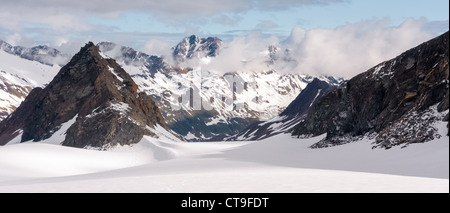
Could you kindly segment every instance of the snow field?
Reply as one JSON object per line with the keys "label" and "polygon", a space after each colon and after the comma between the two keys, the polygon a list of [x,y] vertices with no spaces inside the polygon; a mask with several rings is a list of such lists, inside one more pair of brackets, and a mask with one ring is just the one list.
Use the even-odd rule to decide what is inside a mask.
{"label": "snow field", "polygon": [[38,143],[25,143],[0,147],[0,192],[258,192],[414,192],[449,192],[449,155],[448,136],[425,144],[410,145],[407,149],[395,148],[389,150],[371,149],[371,142],[367,140],[332,148],[314,150],[306,148],[322,138],[296,139],[288,135],[279,135],[259,142],[236,142],[192,143],[176,142],[163,137],[156,139],[147,136],[136,146],[119,147],[109,151],[100,151],[77,149],[52,144]]}

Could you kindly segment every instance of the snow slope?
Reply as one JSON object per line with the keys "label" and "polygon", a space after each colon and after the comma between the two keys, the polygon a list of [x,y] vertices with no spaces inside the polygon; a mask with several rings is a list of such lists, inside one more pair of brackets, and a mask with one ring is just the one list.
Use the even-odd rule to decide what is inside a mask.
{"label": "snow slope", "polygon": [[48,84],[61,68],[59,65],[55,65],[51,66],[35,61],[28,60],[16,55],[13,55],[0,50],[0,121],[15,110],[21,103],[32,89],[36,87],[42,87],[46,84]]}
{"label": "snow slope", "polygon": [[61,66],[57,65],[49,66],[36,61],[33,61],[21,58],[18,56],[9,54],[3,51],[0,51],[0,69],[9,73],[13,75],[21,76],[23,82],[25,80],[28,84],[23,83],[23,86],[33,86],[35,87],[39,86],[43,86],[51,81],[61,68]]}
{"label": "snow slope", "polygon": [[[42,143],[31,143],[8,145],[0,148],[0,192],[444,192],[449,193],[449,138],[445,137],[423,144],[415,144],[403,149],[396,147],[389,150],[373,149],[369,139],[336,147],[323,149],[312,149],[306,148],[319,140],[323,137],[299,140],[288,135],[278,135],[259,142],[242,143],[238,142],[192,143],[175,142],[165,139],[144,138],[139,144],[132,147],[121,147],[108,151],[83,150]],[[445,125],[440,125],[441,129],[445,130]]]}

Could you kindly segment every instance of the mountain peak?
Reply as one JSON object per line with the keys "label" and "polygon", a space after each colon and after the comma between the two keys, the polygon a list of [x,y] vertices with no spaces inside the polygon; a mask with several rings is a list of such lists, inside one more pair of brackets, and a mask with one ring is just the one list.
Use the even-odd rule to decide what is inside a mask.
{"label": "mountain peak", "polygon": [[200,38],[196,35],[192,35],[185,38],[175,47],[172,49],[174,50],[173,55],[176,60],[181,62],[189,59],[207,57],[214,57],[218,55],[219,49],[222,44],[222,40],[216,37]]}
{"label": "mountain peak", "polygon": [[199,42],[200,40],[200,38],[195,35],[192,35],[188,37],[189,43],[191,44],[195,44]]}
{"label": "mountain peak", "polygon": [[93,56],[100,56],[101,58],[100,51],[100,50],[93,42],[89,41],[89,42],[85,44],[85,46],[81,48],[78,54],[89,54]]}
{"label": "mountain peak", "polygon": [[17,110],[6,119],[0,123],[0,141],[6,143],[22,133],[20,142],[31,141],[40,141],[52,138],[54,133],[61,129],[61,127],[71,121],[73,122],[65,133],[65,138],[60,141],[63,145],[78,147],[99,147],[134,144],[140,141],[144,135],[154,135],[150,129],[160,126],[167,130],[167,126],[154,101],[144,93],[138,93],[138,87],[129,74],[124,71],[113,59],[106,59],[101,56],[99,48],[90,41],[77,53],[67,65],[63,67],[45,89],[34,89]]}

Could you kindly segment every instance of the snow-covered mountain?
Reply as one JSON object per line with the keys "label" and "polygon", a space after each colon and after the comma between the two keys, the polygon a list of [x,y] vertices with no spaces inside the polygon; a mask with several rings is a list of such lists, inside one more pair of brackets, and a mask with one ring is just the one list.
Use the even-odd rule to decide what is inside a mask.
{"label": "snow-covered mountain", "polygon": [[280,134],[287,133],[305,117],[310,108],[315,102],[320,100],[325,95],[339,86],[334,84],[315,78],[299,95],[294,101],[290,103],[284,111],[279,115],[267,121],[254,123],[243,130],[238,134],[228,138],[229,141],[253,141],[265,139]]}
{"label": "snow-covered mountain", "polygon": [[31,90],[36,87],[42,87],[49,83],[59,70],[68,60],[67,56],[54,49],[44,46],[39,46],[31,48],[27,48],[19,46],[13,46],[5,42],[0,40],[0,121],[15,110],[25,98]]}
{"label": "snow-covered mountain", "polygon": [[191,59],[195,58],[214,57],[219,54],[219,50],[223,43],[222,40],[216,37],[201,38],[195,35],[191,35],[191,36],[184,38],[177,46],[172,48],[173,52],[173,56],[176,61],[181,62]]}
{"label": "snow-covered mountain", "polygon": [[[252,123],[263,120],[267,120],[281,113],[314,78],[312,76],[296,74],[282,74],[269,68],[256,72],[247,72],[243,71],[223,74],[203,69],[201,59],[214,60],[220,50],[221,41],[216,38],[199,38],[195,36],[191,36],[182,40],[174,49],[174,55],[182,57],[184,61],[191,60],[199,63],[195,67],[181,67],[181,65],[171,65],[162,57],[148,55],[135,50],[108,42],[102,42],[98,44],[104,55],[115,59],[132,77],[142,90],[151,96],[157,103],[171,129],[184,136],[189,140],[220,140],[227,136],[235,134]],[[332,77],[321,77],[331,84],[337,84],[341,79],[337,80]],[[182,96],[186,97],[183,102]]]}
{"label": "snow-covered mountain", "polygon": [[[173,54],[169,57],[175,57],[175,61],[137,51],[131,48],[108,42],[101,42],[97,45],[100,49],[103,57],[115,59],[125,71],[129,73],[139,87],[140,91],[145,92],[155,100],[170,128],[191,140],[218,140],[237,133],[254,122],[267,120],[281,113],[314,78],[313,76],[281,73],[269,66],[272,62],[290,61],[288,50],[281,51],[279,47],[271,46],[262,50],[263,56],[267,58],[267,65],[256,71],[237,70],[233,72],[214,71],[204,68],[205,63],[221,59],[217,58],[224,43],[219,38],[200,38],[194,35],[185,38],[173,48]],[[45,86],[54,77],[61,67],[57,62],[59,58],[66,56],[56,51],[44,46],[33,48],[14,47],[2,42],[3,49],[0,53],[0,66],[2,73],[0,77],[0,87],[2,94],[0,102],[0,121],[17,108],[32,88]],[[34,58],[44,58],[53,59],[54,65],[50,66],[46,63],[30,60]],[[321,77],[325,81],[335,84],[342,80],[331,77]],[[35,57],[24,57],[28,54],[18,54],[31,52],[42,54]],[[45,49],[49,53],[45,58]]]}

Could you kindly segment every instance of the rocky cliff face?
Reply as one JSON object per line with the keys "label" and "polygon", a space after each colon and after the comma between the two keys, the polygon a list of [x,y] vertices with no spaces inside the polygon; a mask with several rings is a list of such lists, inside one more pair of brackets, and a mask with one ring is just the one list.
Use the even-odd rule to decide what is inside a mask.
{"label": "rocky cliff face", "polygon": [[441,36],[408,51],[394,59],[384,62],[368,71],[357,76],[349,81],[345,86],[330,92],[313,105],[305,119],[292,130],[294,136],[327,134],[326,140],[312,147],[321,147],[341,144],[350,141],[349,137],[359,136],[373,132],[376,136],[376,146],[386,148],[398,145],[404,145],[429,141],[439,136],[431,124],[438,120],[442,120],[448,114],[449,104],[449,57],[448,48],[449,32]]}
{"label": "rocky cliff face", "polygon": [[78,147],[100,147],[133,144],[139,142],[143,135],[152,135],[152,128],[159,126],[168,129],[154,101],[144,93],[138,93],[138,87],[128,74],[112,59],[106,59],[101,56],[98,48],[91,41],[77,53],[67,65],[63,67],[47,87],[34,89],[16,111],[0,123],[0,137],[1,145],[5,144],[13,138],[21,134],[21,141],[41,141],[52,137],[53,133],[60,129],[63,124],[75,118],[75,121],[66,132],[66,136],[62,144],[67,146]]}

